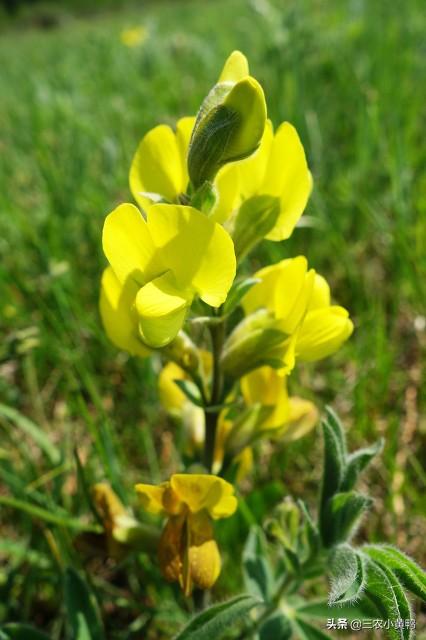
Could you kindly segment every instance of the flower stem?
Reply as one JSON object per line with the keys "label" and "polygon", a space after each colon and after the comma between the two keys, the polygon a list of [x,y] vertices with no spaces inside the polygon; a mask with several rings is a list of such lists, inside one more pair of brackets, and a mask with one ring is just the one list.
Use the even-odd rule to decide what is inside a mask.
{"label": "flower stem", "polygon": [[[218,407],[222,401],[223,379],[220,362],[220,359],[225,336],[225,323],[223,318],[222,322],[211,324],[209,328],[211,337],[212,347],[212,356],[213,360],[212,367],[212,381],[210,402],[207,407]],[[204,462],[207,469],[210,473],[213,467],[216,436],[220,407],[215,410],[205,411],[205,439]]]}

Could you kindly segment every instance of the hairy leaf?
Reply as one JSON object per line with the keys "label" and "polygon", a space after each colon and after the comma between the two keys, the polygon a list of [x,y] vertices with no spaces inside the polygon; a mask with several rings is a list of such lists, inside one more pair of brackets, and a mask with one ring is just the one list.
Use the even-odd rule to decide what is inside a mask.
{"label": "hairy leaf", "polygon": [[250,610],[262,602],[249,595],[243,594],[225,602],[214,605],[195,616],[181,632],[176,636],[175,640],[219,640],[225,632],[229,629],[230,625],[247,614]]}
{"label": "hairy leaf", "polygon": [[[411,612],[409,604],[402,588],[395,575],[389,570],[369,558],[365,555],[366,579],[365,593],[371,599],[378,609],[383,619],[393,621],[411,619]],[[409,640],[411,636],[411,630],[406,628],[400,629],[393,627],[388,630],[389,637],[393,640]]]}
{"label": "hairy leaf", "polygon": [[403,585],[407,589],[422,600],[426,602],[426,573],[410,558],[398,549],[388,545],[366,545],[361,549],[370,557],[374,560],[392,571]]}
{"label": "hairy leaf", "polygon": [[348,604],[359,601],[365,587],[363,563],[362,559],[354,549],[348,545],[344,544],[336,548],[332,556],[330,568],[330,577],[331,587],[329,597],[329,604]]}
{"label": "hairy leaf", "polygon": [[328,546],[349,540],[354,534],[359,523],[360,519],[363,514],[372,504],[372,499],[367,496],[351,491],[353,492],[338,493],[330,500],[325,513],[326,528],[323,535],[325,542]]}
{"label": "hairy leaf", "polygon": [[362,471],[366,468],[373,458],[382,451],[383,445],[383,439],[381,439],[369,447],[358,450],[348,456],[346,469],[343,478],[341,487],[342,491],[346,491],[350,490],[354,487],[357,480]]}

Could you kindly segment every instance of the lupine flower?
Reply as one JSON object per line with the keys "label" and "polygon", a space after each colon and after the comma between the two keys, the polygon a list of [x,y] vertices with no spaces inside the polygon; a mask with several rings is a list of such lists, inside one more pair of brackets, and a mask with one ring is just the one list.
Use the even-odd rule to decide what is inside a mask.
{"label": "lupine flower", "polygon": [[269,365],[279,370],[282,376],[289,374],[294,367],[297,359],[305,361],[315,361],[326,357],[337,351],[353,332],[353,325],[348,316],[347,309],[330,303],[330,290],[326,280],[312,269],[308,270],[306,257],[299,256],[262,269],[254,275],[260,281],[251,288],[242,301],[246,316],[233,331],[226,341],[222,358],[222,364],[228,375],[238,378],[263,365]]}
{"label": "lupine flower", "polygon": [[175,474],[166,482],[158,486],[147,484],[137,484],[135,488],[141,499],[143,508],[151,513],[164,515],[168,518],[161,537],[158,551],[161,571],[168,581],[179,583],[186,596],[191,594],[194,586],[203,589],[210,589],[218,578],[221,568],[221,560],[218,547],[214,537],[212,521],[233,515],[237,507],[237,502],[232,485],[217,476],[193,474]]}
{"label": "lupine flower", "polygon": [[111,268],[104,274],[102,282],[101,312],[108,335],[121,347],[142,356],[143,348],[136,346],[139,336],[147,346],[154,348],[164,347],[172,341],[181,329],[192,301],[197,295],[210,306],[217,307],[224,302],[235,275],[236,264],[232,240],[225,230],[196,209],[186,206],[159,204],[149,207],[146,221],[136,207],[130,204],[122,204],[106,217],[103,232],[103,248]]}

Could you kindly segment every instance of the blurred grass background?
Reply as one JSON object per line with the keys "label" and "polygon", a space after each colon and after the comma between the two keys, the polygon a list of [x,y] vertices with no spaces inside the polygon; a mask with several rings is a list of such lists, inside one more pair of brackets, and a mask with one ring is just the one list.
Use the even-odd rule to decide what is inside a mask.
{"label": "blurred grass background", "polygon": [[[339,354],[318,365],[298,367],[290,389],[334,406],[347,424],[351,446],[370,442],[380,435],[386,438],[385,453],[365,481],[378,502],[362,534],[396,543],[421,561],[424,552],[425,434],[424,362],[426,338],[426,222],[424,36],[426,21],[422,0],[369,1],[273,0],[164,0],[138,3],[49,3],[21,6],[16,16],[1,14],[0,41],[0,496],[9,495],[52,509],[62,507],[76,514],[88,512],[76,480],[73,449],[77,444],[90,480],[108,478],[121,495],[131,495],[133,480],[156,480],[174,469],[174,432],[157,407],[156,364],[129,359],[109,344],[102,331],[97,310],[99,279],[103,264],[100,237],[104,217],[117,203],[131,199],[126,176],[138,139],[160,121],[173,124],[179,116],[194,114],[230,51],[238,47],[249,57],[252,73],[264,86],[271,118],[276,125],[285,119],[295,124],[304,144],[316,184],[302,225],[286,243],[264,243],[253,259],[254,266],[301,253],[330,281],[335,299],[349,309],[356,325],[355,335]],[[0,516],[0,619],[36,619],[59,638],[62,624],[55,618],[59,604],[48,532],[24,514],[2,506]],[[252,485],[252,514],[258,519],[284,490],[313,499],[318,481],[318,434],[275,456],[272,465],[258,465]],[[142,585],[97,578],[112,604],[134,620],[137,597],[143,596],[145,605],[154,595]],[[24,433],[23,415],[30,417],[61,451],[61,461],[54,467]],[[146,35],[138,46],[128,48],[119,37],[123,28],[143,27]],[[56,544],[66,549],[65,534],[56,532]],[[147,565],[143,579],[156,581]],[[234,578],[221,578],[225,590]],[[117,629],[110,637],[124,638]]]}

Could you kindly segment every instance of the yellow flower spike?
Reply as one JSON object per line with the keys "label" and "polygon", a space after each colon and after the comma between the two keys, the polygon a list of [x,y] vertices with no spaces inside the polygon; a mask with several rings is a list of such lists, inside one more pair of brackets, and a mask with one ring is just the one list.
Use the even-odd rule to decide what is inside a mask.
{"label": "yellow flower spike", "polygon": [[120,34],[120,39],[123,44],[130,48],[136,47],[144,43],[148,36],[147,30],[144,26],[140,26],[122,30]]}
{"label": "yellow flower spike", "polygon": [[182,327],[188,310],[195,296],[199,295],[208,305],[216,307],[223,303],[235,277],[236,262],[233,244],[229,235],[222,227],[197,210],[187,206],[158,204],[149,208],[147,222],[134,205],[122,204],[106,217],[103,233],[103,246],[105,254],[119,283],[128,290],[137,287],[134,303],[138,318],[140,335],[147,345],[154,348],[164,347],[174,339]]}
{"label": "yellow flower spike", "polygon": [[204,590],[212,587],[219,575],[221,567],[220,554],[213,535],[212,520],[231,516],[237,508],[237,502],[232,485],[217,476],[200,474],[174,474],[169,481],[157,487],[140,483],[135,487],[142,500],[142,506],[152,513],[166,513],[169,517],[162,534],[159,546],[159,562],[164,577],[169,581],[179,583],[186,596],[190,595],[194,586]]}

